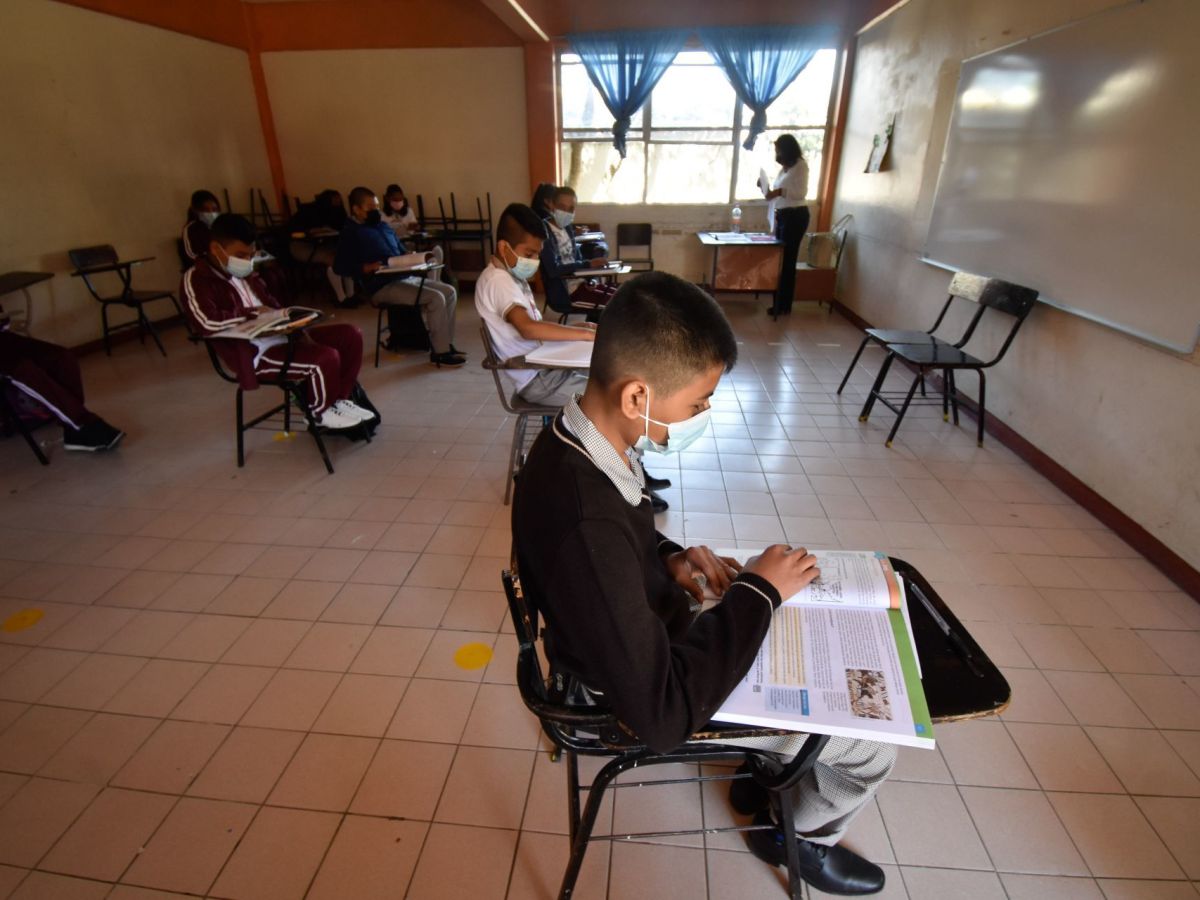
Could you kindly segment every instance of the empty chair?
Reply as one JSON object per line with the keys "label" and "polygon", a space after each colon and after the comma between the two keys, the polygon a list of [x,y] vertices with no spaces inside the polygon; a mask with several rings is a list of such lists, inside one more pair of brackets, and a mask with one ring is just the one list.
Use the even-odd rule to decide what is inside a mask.
{"label": "empty chair", "polygon": [[[997,279],[983,279],[978,299],[979,309],[959,344],[948,344],[924,334],[924,339],[916,343],[890,343],[886,345],[887,355],[860,414],[860,421],[867,421],[876,399],[898,414],[885,443],[890,447],[919,385],[924,385],[926,373],[941,371],[943,376],[943,419],[948,418],[947,405],[952,409],[954,425],[958,425],[958,397],[956,388],[955,371],[965,369],[977,371],[979,381],[977,444],[982,447],[986,412],[985,400],[986,388],[984,369],[994,366],[1003,358],[1038,297],[1038,291]],[[1011,327],[997,352],[987,362],[962,349],[969,341],[984,313],[988,309],[1011,318]],[[899,394],[887,394],[882,389],[888,371],[896,357],[904,360],[917,372],[899,408],[888,398],[897,399]]]}
{"label": "empty chair", "polygon": [[937,318],[931,327],[925,331],[896,329],[868,329],[837,390],[838,395],[843,391],[863,351],[871,341],[881,345],[894,344],[939,344],[956,347],[961,347],[970,339],[986,307],[980,305],[971,318],[966,329],[956,342],[950,343],[936,336],[935,332],[940,328],[953,302],[957,298],[978,303],[981,295],[989,280],[985,277],[963,272],[954,274],[949,289],[949,294]]}
{"label": "empty chair", "polygon": [[[144,344],[145,333],[149,333],[162,354],[166,355],[164,347],[150,319],[145,315],[144,305],[155,300],[169,298],[178,313],[183,316],[173,292],[168,290],[135,290],[132,285],[132,267],[155,258],[151,257],[121,261],[111,244],[70,249],[67,254],[76,269],[72,277],[82,277],[89,292],[101,305],[103,342],[106,354],[111,355],[110,334],[134,328],[139,329],[139,336]],[[103,294],[93,279],[104,273],[115,273],[120,280],[121,290],[116,294]],[[110,326],[108,316],[109,307],[116,305],[135,310],[136,318],[131,322]]]}
{"label": "empty chair", "polygon": [[[634,272],[652,271],[655,267],[652,255],[652,227],[650,223],[623,223],[617,225],[616,236],[616,258],[629,265]],[[625,254],[625,247],[644,248],[645,256],[631,257]]]}

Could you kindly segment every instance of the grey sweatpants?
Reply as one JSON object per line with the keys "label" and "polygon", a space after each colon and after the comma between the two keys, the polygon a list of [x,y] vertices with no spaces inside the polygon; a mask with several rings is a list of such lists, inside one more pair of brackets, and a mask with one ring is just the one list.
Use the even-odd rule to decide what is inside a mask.
{"label": "grey sweatpants", "polygon": [[518,392],[518,396],[526,402],[553,407],[560,407],[577,394],[582,393],[586,386],[588,377],[585,371],[570,369],[543,369],[538,371],[535,377]]}
{"label": "grey sweatpants", "polygon": [[454,338],[455,315],[457,296],[455,289],[447,283],[427,279],[422,286],[419,278],[406,278],[391,282],[375,292],[373,302],[382,305],[411,304],[415,301],[420,307],[434,353],[447,353]]}

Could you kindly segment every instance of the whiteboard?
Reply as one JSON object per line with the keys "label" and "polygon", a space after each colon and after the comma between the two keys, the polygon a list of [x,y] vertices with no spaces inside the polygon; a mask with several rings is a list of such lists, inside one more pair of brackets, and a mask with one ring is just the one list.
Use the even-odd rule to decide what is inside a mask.
{"label": "whiteboard", "polygon": [[928,262],[1012,281],[1040,290],[1041,300],[1179,352],[1193,351],[1200,333],[1200,155],[1200,0],[1145,0],[1103,12],[1067,26],[963,62],[924,255]]}

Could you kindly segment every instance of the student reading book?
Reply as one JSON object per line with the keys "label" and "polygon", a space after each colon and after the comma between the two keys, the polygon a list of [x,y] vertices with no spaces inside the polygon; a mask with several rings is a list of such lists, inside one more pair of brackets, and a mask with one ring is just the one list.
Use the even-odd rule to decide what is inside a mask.
{"label": "student reading book", "polygon": [[[513,530],[519,574],[528,600],[546,621],[545,648],[553,674],[600,695],[632,733],[656,751],[670,751],[708,723],[753,664],[783,597],[794,595],[817,577],[816,559],[803,550],[777,544],[743,565],[703,547],[684,548],[657,534],[636,448],[663,453],[678,453],[704,433],[710,414],[710,400],[721,378],[737,361],[737,341],[718,304],[699,288],[664,272],[645,273],[624,284],[609,304],[596,336],[588,385],[538,437],[517,482],[513,510]],[[838,844],[853,817],[868,803],[895,763],[894,746],[835,736],[795,790],[795,829],[800,838],[801,876],[822,891],[847,894],[874,893],[884,886],[883,870]],[[730,795],[735,807],[764,825],[772,823],[767,791],[739,779]],[[784,865],[783,832],[777,827],[747,834],[753,854],[774,865]],[[724,599],[711,610],[698,613],[702,592],[697,573]],[[770,748],[793,757],[804,736],[793,734]]]}

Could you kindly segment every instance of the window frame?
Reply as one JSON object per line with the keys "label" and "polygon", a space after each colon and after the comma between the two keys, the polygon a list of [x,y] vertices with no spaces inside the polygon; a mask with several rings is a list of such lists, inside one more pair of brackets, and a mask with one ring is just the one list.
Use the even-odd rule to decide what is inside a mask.
{"label": "window frame", "polygon": [[[651,134],[726,130],[726,126],[712,127],[663,126],[656,128],[653,123],[653,92],[641,110],[641,127],[630,131],[626,140],[643,144],[641,200],[631,203],[612,201],[598,201],[614,205],[631,206],[638,205],[683,206],[767,202],[759,198],[739,200],[736,195],[739,171],[742,158],[742,136],[749,123],[744,118],[745,105],[736,93],[732,120],[729,126],[732,135],[728,141],[672,141],[652,138]],[[650,184],[649,171],[651,154],[649,148],[656,145],[732,146],[732,155],[726,201],[693,203],[682,200],[663,202],[649,202]],[[564,60],[568,56],[577,56],[569,48],[560,47],[555,50],[555,88],[557,108],[556,123],[559,163],[560,169],[565,170],[565,148],[568,143],[611,144],[612,137],[572,136],[572,132],[593,134],[598,128],[567,128],[564,124],[563,66],[568,65],[584,67],[582,62]],[[819,129],[823,132],[821,148],[822,164],[816,174],[816,198],[820,197],[823,191],[825,170],[824,159],[829,147],[833,115],[837,97],[844,50],[836,48],[822,48],[834,51],[833,75],[826,107],[825,121],[821,123],[770,123],[770,131],[814,131]],[[709,55],[709,62],[672,62],[671,66],[721,68]],[[684,52],[708,52],[689,47]]]}

